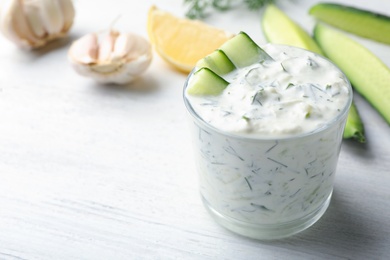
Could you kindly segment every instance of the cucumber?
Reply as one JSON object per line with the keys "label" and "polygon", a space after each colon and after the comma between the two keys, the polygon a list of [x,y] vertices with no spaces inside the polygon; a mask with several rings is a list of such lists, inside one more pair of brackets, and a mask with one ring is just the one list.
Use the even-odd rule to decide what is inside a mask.
{"label": "cucumber", "polygon": [[272,58],[262,49],[244,32],[240,32],[239,34],[225,42],[220,48],[227,56],[237,68],[242,68],[248,66],[252,64],[266,60],[272,60]]}
{"label": "cucumber", "polygon": [[350,32],[354,34],[380,42],[390,44],[390,17],[380,14],[344,5],[332,3],[321,3],[313,6],[309,11],[309,13],[318,19],[340,29]]}
{"label": "cucumber", "polygon": [[208,68],[201,68],[193,74],[190,80],[188,89],[187,93],[191,95],[210,95],[215,96],[220,94],[227,87],[229,83],[224,79]]}
{"label": "cucumber", "polygon": [[346,139],[352,138],[362,143],[366,142],[365,141],[364,131],[364,127],[359,115],[358,111],[354,103],[353,102],[350,108],[345,129],[344,128],[343,138]]}
{"label": "cucumber", "polygon": [[360,44],[350,38],[345,34],[324,24],[318,23],[314,29],[314,38],[327,56],[342,70],[349,79],[356,90],[371,103],[371,104],[384,118],[390,125],[390,69],[377,57],[371,52]]}
{"label": "cucumber", "polygon": [[209,55],[205,57],[197,62],[196,67],[200,68],[204,67],[208,68],[213,71],[217,74],[220,75],[224,75],[232,71],[236,68],[234,65],[223,51],[218,49]]}
{"label": "cucumber", "polygon": [[[290,18],[281,10],[274,5],[268,5],[265,10],[262,19],[262,26],[265,37],[268,41],[272,43],[289,45],[305,49],[323,55],[325,55],[314,39],[301,27]],[[349,111],[348,118],[344,132],[344,138],[353,138],[360,142],[364,142],[364,135],[363,124],[354,104],[352,104],[354,109]]]}
{"label": "cucumber", "polygon": [[309,50],[318,54],[323,55],[323,52],[311,36],[300,26],[296,23],[290,18],[281,10],[274,5],[271,4],[266,7],[262,17],[262,30],[268,42],[278,44],[282,44],[289,45]]}

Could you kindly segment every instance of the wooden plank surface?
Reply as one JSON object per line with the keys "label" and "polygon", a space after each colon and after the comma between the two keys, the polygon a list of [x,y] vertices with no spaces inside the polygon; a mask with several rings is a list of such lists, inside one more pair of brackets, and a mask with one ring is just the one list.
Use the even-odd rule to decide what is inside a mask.
{"label": "wooden plank surface", "polygon": [[[127,87],[101,86],[88,79],[78,76],[71,68],[65,56],[71,41],[87,33],[104,29],[120,14],[116,25],[118,29],[137,32],[146,37],[146,17],[148,8],[154,4],[181,17],[186,12],[182,1],[98,1],[75,1],[77,14],[70,38],[60,41],[42,50],[30,52],[19,50],[1,36],[0,47],[0,259],[388,259],[390,252],[390,127],[364,99],[356,94],[356,102],[365,123],[368,143],[364,145],[344,140],[338,167],[334,194],[330,207],[321,220],[308,230],[291,238],[270,242],[261,242],[236,235],[217,225],[206,212],[200,201],[186,112],[182,100],[182,86],[186,76],[171,69],[156,54],[150,68],[138,81]],[[261,32],[259,13],[240,9],[211,16],[206,22],[234,32],[245,30],[260,43],[265,42]],[[280,1],[280,7],[310,31],[315,21],[307,15],[308,8],[318,0]],[[349,1],[345,2],[390,15],[390,3],[382,1]],[[366,40],[358,39],[380,57],[386,64],[390,65],[390,47]]]}

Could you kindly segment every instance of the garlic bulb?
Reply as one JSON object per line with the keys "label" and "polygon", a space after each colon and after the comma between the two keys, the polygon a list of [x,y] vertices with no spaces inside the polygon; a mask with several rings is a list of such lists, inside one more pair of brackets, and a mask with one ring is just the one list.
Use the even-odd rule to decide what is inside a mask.
{"label": "garlic bulb", "polygon": [[111,29],[108,33],[94,33],[88,34],[75,41],[70,48],[68,53],[68,57],[74,68],[79,74],[96,79],[98,82],[105,83],[125,84],[130,82],[147,69],[151,62],[152,56],[151,45],[145,38],[133,33],[121,33]]}
{"label": "garlic bulb", "polygon": [[75,12],[72,0],[6,0],[2,7],[0,18],[0,28],[4,35],[19,46],[31,49],[43,46],[50,41],[65,36],[71,27],[73,23]]}

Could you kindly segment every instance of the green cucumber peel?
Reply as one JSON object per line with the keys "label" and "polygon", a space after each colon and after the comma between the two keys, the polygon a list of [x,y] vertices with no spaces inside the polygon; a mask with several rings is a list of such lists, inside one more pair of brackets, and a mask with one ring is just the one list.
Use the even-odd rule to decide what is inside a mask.
{"label": "green cucumber peel", "polygon": [[333,3],[320,3],[311,7],[308,13],[320,21],[324,22],[335,27],[354,34],[383,43],[390,44],[390,17],[385,15],[345,5]]}

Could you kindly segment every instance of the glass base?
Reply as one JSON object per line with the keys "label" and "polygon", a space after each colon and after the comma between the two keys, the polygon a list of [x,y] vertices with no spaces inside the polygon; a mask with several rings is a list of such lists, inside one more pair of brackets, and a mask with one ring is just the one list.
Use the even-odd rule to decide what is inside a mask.
{"label": "glass base", "polygon": [[215,210],[202,196],[203,203],[208,211],[215,220],[218,223],[229,230],[241,235],[251,238],[262,240],[271,240],[283,238],[296,234],[306,229],[311,226],[320,219],[327,209],[330,203],[332,192],[330,194],[323,204],[314,211],[304,217],[297,220],[288,222],[286,223],[268,224],[261,225],[257,224],[253,224],[235,219],[224,215]]}

